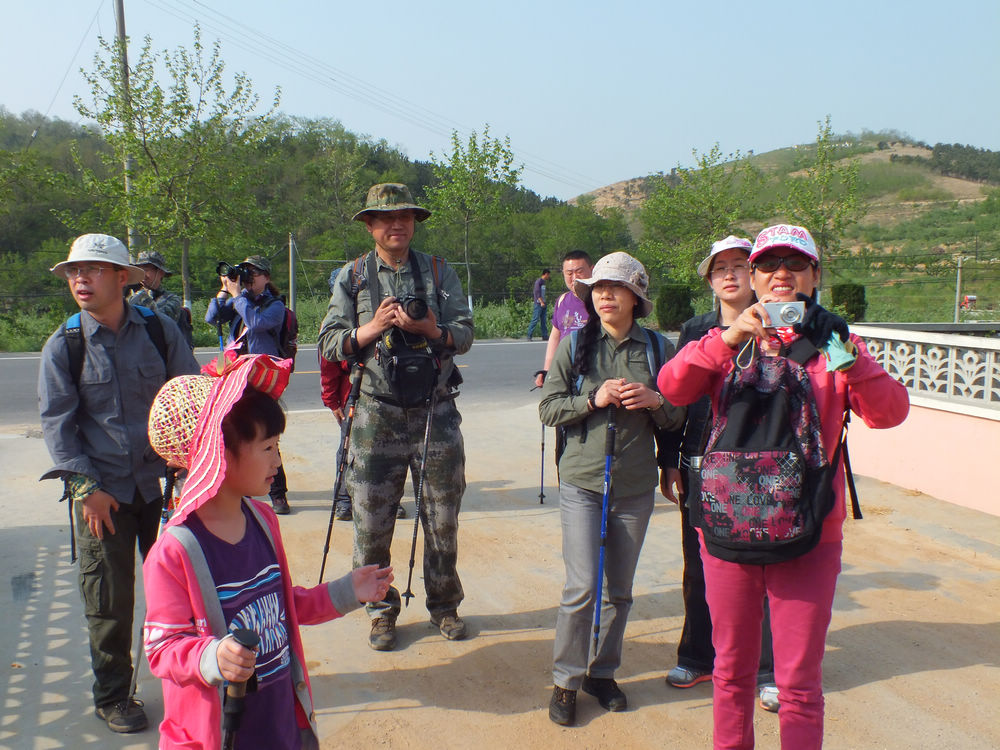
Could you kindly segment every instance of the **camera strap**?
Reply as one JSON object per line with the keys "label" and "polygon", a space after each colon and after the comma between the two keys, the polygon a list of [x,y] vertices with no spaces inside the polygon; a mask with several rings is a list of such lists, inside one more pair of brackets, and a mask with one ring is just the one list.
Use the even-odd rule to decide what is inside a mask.
{"label": "camera strap", "polygon": [[[374,250],[369,253],[367,260],[368,288],[373,315],[381,301],[381,293],[377,270],[377,254]],[[409,263],[414,282],[414,296],[426,300],[426,290],[415,252],[411,249],[409,253]]]}

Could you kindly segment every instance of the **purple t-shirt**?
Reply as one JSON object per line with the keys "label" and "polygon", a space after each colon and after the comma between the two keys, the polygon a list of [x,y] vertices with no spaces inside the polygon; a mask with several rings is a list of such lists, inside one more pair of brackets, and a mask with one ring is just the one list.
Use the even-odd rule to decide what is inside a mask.
{"label": "purple t-shirt", "polygon": [[568,292],[560,297],[557,301],[552,314],[552,326],[560,331],[560,338],[576,330],[582,329],[588,319],[589,315],[583,302],[572,292]]}
{"label": "purple t-shirt", "polygon": [[185,522],[200,544],[212,575],[229,632],[244,628],[255,632],[261,637],[256,662],[257,692],[247,692],[244,711],[236,738],[236,747],[264,747],[285,750],[297,750],[302,746],[294,706],[295,699],[290,670],[290,648],[281,570],[267,536],[245,504],[242,509],[246,520],[246,534],[237,544],[231,544],[213,535],[194,513]]}

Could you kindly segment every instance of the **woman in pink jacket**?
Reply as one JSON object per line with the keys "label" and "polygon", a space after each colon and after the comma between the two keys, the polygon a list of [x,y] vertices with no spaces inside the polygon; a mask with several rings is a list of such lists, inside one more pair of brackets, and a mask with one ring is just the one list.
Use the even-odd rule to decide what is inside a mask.
{"label": "woman in pink jacket", "polygon": [[[764,565],[730,562],[717,558],[706,549],[704,534],[699,530],[715,652],[713,680],[714,748],[753,748],[753,723],[756,673],[759,657],[763,598],[768,596],[772,622],[775,679],[779,690],[781,747],[787,750],[811,750],[822,746],[824,703],[822,688],[822,663],[837,577],[841,569],[842,525],[845,517],[844,472],[838,465],[833,476],[834,507],[823,522],[820,541],[811,551],[786,561]],[[846,352],[838,370],[828,371],[826,357],[816,355],[805,363],[820,419],[822,444],[828,460],[833,460],[847,406],[871,428],[888,428],[901,423],[908,413],[908,391],[871,358],[861,338],[849,333],[846,322],[815,303],[815,290],[819,280],[819,255],[810,233],[802,227],[781,225],[765,228],[757,237],[750,258],[752,285],[760,301],[748,307],[728,329],[713,329],[701,339],[687,345],[661,369],[656,383],[666,399],[677,405],[687,405],[708,393],[717,419],[720,393],[739,351],[756,343],[763,355],[777,356],[800,335],[822,349],[833,335],[842,339]],[[793,328],[774,328],[762,303],[797,301],[806,301],[805,319]]]}
{"label": "woman in pink jacket", "polygon": [[[164,457],[190,467],[177,510],[143,565],[147,610],[143,640],[152,673],[163,680],[165,716],[160,726],[160,748],[218,748],[222,745],[223,693],[225,682],[245,682],[254,674],[257,688],[248,690],[234,747],[319,748],[299,625],[325,622],[360,606],[361,602],[382,600],[392,580],[391,570],[372,565],[357,569],[337,581],[309,588],[293,586],[277,519],[270,506],[249,496],[265,496],[281,462],[277,442],[285,424],[284,414],[276,400],[289,380],[290,360],[276,361],[264,355],[249,355],[230,361],[210,386],[202,375],[171,381],[162,389],[150,413],[164,415],[162,423],[150,426],[151,442]],[[240,645],[231,634],[240,628],[255,631],[261,642],[255,652]],[[197,416],[193,437],[187,434],[193,421],[183,416]]]}

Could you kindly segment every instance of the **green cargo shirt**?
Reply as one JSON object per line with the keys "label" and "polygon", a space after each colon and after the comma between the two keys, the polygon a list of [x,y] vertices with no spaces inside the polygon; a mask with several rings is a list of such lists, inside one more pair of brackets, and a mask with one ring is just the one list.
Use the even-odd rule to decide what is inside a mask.
{"label": "green cargo shirt", "polygon": [[[657,392],[656,374],[651,373],[646,349],[647,337],[642,327],[635,322],[626,337],[620,344],[602,327],[598,333],[594,363],[583,379],[579,396],[572,393],[574,381],[570,351],[570,336],[562,338],[545,379],[539,409],[540,420],[548,426],[567,426],[566,447],[559,463],[559,480],[599,494],[603,489],[608,408],[599,408],[592,412],[587,407],[588,393],[609,379],[625,378],[626,382],[641,382]],[[664,401],[664,405],[654,410],[617,408],[614,453],[612,463],[613,493],[620,496],[635,495],[656,487],[659,480],[655,455],[654,427],[675,430],[683,426],[686,410]],[[675,353],[674,347],[666,340],[666,361]]]}
{"label": "green cargo shirt", "polygon": [[[453,357],[467,352],[471,347],[474,336],[473,317],[459,279],[453,268],[440,258],[437,262],[439,289],[435,283],[432,257],[412,249],[408,250],[416,258],[425,290],[426,302],[435,315],[438,325],[450,331],[454,346],[436,350],[441,362],[441,369],[437,383],[437,395],[442,398],[448,391],[446,384],[455,366]],[[359,266],[359,287],[356,301],[352,293],[354,262],[342,267],[335,282],[327,313],[321,325],[318,343],[322,357],[332,361],[350,359],[343,349],[353,329],[370,321],[374,315],[367,277],[367,254]],[[398,298],[414,294],[415,284],[409,262],[403,263],[398,270],[383,261],[376,253],[379,294],[378,303],[390,296]],[[367,368],[360,390],[367,395],[391,399],[393,395],[380,364],[375,360],[375,342],[361,350],[360,358]]]}

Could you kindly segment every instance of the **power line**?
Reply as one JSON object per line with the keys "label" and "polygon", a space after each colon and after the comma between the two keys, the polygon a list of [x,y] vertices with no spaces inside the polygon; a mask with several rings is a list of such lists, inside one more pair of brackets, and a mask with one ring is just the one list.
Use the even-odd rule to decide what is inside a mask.
{"label": "power line", "polygon": [[[426,108],[330,65],[225,14],[214,10],[199,0],[146,0],[149,4],[181,21],[198,23],[213,31],[236,46],[255,54],[278,66],[323,86],[444,138],[450,138],[453,131],[469,133],[473,130],[462,123],[457,123]],[[522,157],[525,171],[583,191],[593,189],[600,181],[569,168],[520,149],[517,153]],[[206,20],[195,13],[199,10],[217,17]]]}

